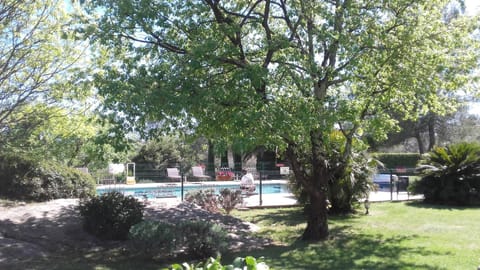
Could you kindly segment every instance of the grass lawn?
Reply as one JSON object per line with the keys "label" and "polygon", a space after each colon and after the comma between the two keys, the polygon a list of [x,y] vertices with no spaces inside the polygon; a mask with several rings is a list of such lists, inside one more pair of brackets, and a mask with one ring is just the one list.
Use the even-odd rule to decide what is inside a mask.
{"label": "grass lawn", "polygon": [[[330,240],[318,243],[309,243],[297,240],[305,228],[304,218],[300,207],[289,208],[263,209],[244,211],[233,211],[233,215],[256,224],[261,228],[258,234],[274,239],[279,245],[245,253],[223,254],[224,263],[231,263],[235,257],[251,255],[257,257],[264,256],[268,265],[274,269],[380,269],[476,269],[480,264],[480,208],[458,208],[433,206],[410,202],[382,203],[372,203],[369,216],[361,214],[336,217],[330,217]],[[111,250],[107,252],[82,254],[62,254],[47,261],[29,261],[21,269],[62,269],[66,270],[81,269],[101,270],[126,269],[162,269],[161,262],[155,262],[137,255],[123,253],[121,250]]]}
{"label": "grass lawn", "polygon": [[264,256],[267,263],[275,269],[413,269],[476,269],[480,264],[480,208],[458,208],[433,206],[412,202],[384,203],[372,203],[370,215],[363,214],[330,218],[330,239],[320,243],[307,243],[297,240],[305,227],[304,219],[299,208],[268,209],[249,211],[235,211],[234,215],[259,225],[262,229],[257,233],[275,239],[280,245],[275,247],[249,253],[224,255],[225,262],[231,261],[232,257],[238,256],[253,255],[257,257]]}

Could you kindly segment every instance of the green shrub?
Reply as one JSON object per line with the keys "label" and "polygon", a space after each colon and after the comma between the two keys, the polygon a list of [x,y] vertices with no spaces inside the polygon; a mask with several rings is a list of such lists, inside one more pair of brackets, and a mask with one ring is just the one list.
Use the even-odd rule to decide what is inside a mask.
{"label": "green shrub", "polygon": [[93,197],[87,200],[81,201],[80,206],[80,213],[84,220],[84,229],[88,232],[96,236],[101,239],[110,240],[126,240],[130,229],[133,225],[142,221],[143,215],[144,205],[132,196],[125,196],[121,193],[117,192],[108,192],[110,193],[105,193],[98,197]]}
{"label": "green shrub", "polygon": [[228,215],[237,205],[241,205],[243,202],[242,191],[240,190],[232,190],[227,188],[223,188],[225,189],[220,190],[220,194],[218,197],[218,201],[220,205],[225,211]]}
{"label": "green shrub", "polygon": [[154,221],[143,221],[132,226],[129,233],[129,237],[133,242],[137,250],[142,250],[146,255],[154,256],[157,254],[163,254],[169,256],[178,249],[179,239],[177,226],[169,223]]}
{"label": "green shrub", "polygon": [[185,200],[188,202],[193,203],[201,207],[201,208],[210,212],[214,212],[215,213],[220,212],[218,206],[218,201],[217,196],[214,189],[201,189],[199,190],[195,190],[187,192],[185,196]]}
{"label": "green shrub", "polygon": [[145,221],[132,226],[129,236],[132,240],[137,249],[141,249],[147,254],[152,256],[159,254],[170,256],[176,252],[181,254],[187,258],[207,258],[210,256],[214,256],[226,247],[227,239],[227,234],[221,226],[210,222],[198,221],[187,221],[174,224],[156,221]]}
{"label": "green shrub", "polygon": [[[372,156],[383,164],[386,169],[409,168],[415,168],[421,157],[420,153],[373,153]],[[395,174],[402,174],[396,171]]]}
{"label": "green shrub", "polygon": [[185,197],[186,201],[197,205],[201,207],[201,208],[210,212],[217,213],[221,212],[219,206],[228,214],[238,205],[243,203],[243,199],[241,195],[241,190],[231,190],[227,188],[221,190],[219,195],[216,195],[214,189],[194,190],[187,193]]}
{"label": "green shrub", "polygon": [[173,270],[215,270],[238,269],[249,269],[264,270],[268,270],[269,266],[265,263],[258,260],[251,256],[248,256],[244,258],[240,257],[236,258],[232,264],[223,266],[222,265],[219,257],[215,259],[211,257],[206,262],[195,265],[186,263],[180,264],[174,264],[168,269]]}
{"label": "green shrub", "polygon": [[74,168],[70,168],[53,162],[39,161],[20,155],[0,155],[0,191],[0,196],[11,199],[22,200],[43,201],[61,198],[75,198],[89,196],[95,194],[95,181],[91,176],[80,171]]}
{"label": "green shrub", "polygon": [[215,256],[225,248],[226,248],[227,239],[227,235],[223,228],[219,225],[211,222],[197,221],[185,221],[177,225],[180,232],[180,238],[182,243],[185,243],[185,253],[194,258],[207,258],[211,256]]}
{"label": "green shrub", "polygon": [[[338,151],[332,151],[329,155],[329,159],[332,163],[331,170],[337,172],[328,182],[328,211],[332,214],[341,214],[354,212],[355,204],[361,199],[367,197],[370,191],[375,189],[374,185],[371,179],[376,162],[365,154],[365,152],[353,152],[348,162],[344,162],[342,157]],[[309,205],[309,197],[303,186],[296,180],[293,174],[290,177],[289,186],[299,202],[308,210]]]}
{"label": "green shrub", "polygon": [[421,160],[418,170],[423,178],[413,183],[409,189],[416,194],[424,194],[425,202],[434,203],[456,205],[480,205],[480,143],[467,143],[463,142],[445,147],[436,147]]}
{"label": "green shrub", "polygon": [[351,158],[345,167],[345,171],[336,177],[329,180],[328,198],[331,205],[329,212],[332,213],[349,213],[354,211],[354,203],[358,202],[360,199],[367,198],[371,190],[374,190],[374,185],[371,179],[371,175],[373,174],[375,161],[367,156],[364,152],[354,153],[351,154]]}

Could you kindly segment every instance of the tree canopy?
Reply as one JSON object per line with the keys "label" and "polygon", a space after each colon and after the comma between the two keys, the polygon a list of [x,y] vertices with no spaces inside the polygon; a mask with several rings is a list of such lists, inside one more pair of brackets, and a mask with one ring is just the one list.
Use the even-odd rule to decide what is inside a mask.
{"label": "tree canopy", "polygon": [[[406,118],[415,118],[418,114],[430,111],[442,113],[448,106],[448,94],[458,89],[467,82],[471,71],[477,64],[478,44],[471,34],[477,26],[478,18],[459,16],[446,21],[444,15],[448,1],[430,0],[353,1],[349,0],[317,1],[287,1],[283,0],[229,1],[207,0],[167,1],[91,0],[87,5],[91,23],[86,29],[91,33],[90,38],[109,49],[112,59],[96,77],[100,94],[105,97],[105,110],[114,113],[121,126],[132,130],[144,130],[148,123],[161,122],[155,127],[168,129],[186,123],[197,132],[210,137],[239,138],[256,145],[276,145],[286,152],[296,179],[308,193],[307,224],[303,239],[324,239],[328,236],[327,211],[327,183],[348,172],[354,140],[358,144],[365,134],[383,139],[389,130],[395,128],[396,122],[388,113],[394,111]],[[342,145],[329,143],[333,131],[339,131],[344,137]]]}
{"label": "tree canopy", "polygon": [[87,166],[91,168],[106,168],[107,162],[116,157],[113,149],[104,139],[108,137],[102,129],[99,119],[95,114],[95,108],[98,104],[90,83],[89,70],[95,68],[90,61],[89,43],[80,38],[74,27],[78,26],[79,21],[75,21],[76,6],[67,1],[59,0],[33,1],[7,0],[0,3],[0,88],[0,151],[19,154],[24,153],[33,159],[50,160],[70,166]]}

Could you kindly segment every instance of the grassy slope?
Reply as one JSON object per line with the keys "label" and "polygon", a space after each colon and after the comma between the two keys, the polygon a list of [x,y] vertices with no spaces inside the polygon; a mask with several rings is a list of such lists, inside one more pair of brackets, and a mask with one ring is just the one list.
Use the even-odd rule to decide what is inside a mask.
{"label": "grassy slope", "polygon": [[[415,203],[373,203],[369,216],[359,215],[330,218],[330,225],[331,235],[329,240],[321,243],[307,243],[296,240],[305,226],[300,208],[262,210],[243,212],[237,212],[233,214],[258,224],[263,228],[261,234],[271,236],[284,246],[276,247],[254,252],[254,256],[265,256],[266,261],[276,269],[475,269],[480,263],[480,209],[470,208],[455,208],[431,206]],[[232,254],[224,257],[228,261],[235,256],[248,254]]]}

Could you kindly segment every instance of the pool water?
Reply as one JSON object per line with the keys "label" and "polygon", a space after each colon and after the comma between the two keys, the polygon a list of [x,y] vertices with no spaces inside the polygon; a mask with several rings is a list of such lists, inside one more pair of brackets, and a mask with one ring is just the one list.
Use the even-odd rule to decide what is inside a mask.
{"label": "pool water", "polygon": [[[133,186],[118,186],[97,188],[97,193],[100,195],[107,192],[118,191],[126,195],[131,195],[135,197],[160,198],[181,198],[182,191],[180,184],[175,184],[171,185],[162,185],[143,187],[139,185]],[[235,189],[239,189],[239,184],[220,185],[212,184],[210,185],[201,183],[203,184],[188,184],[184,185],[183,194],[185,195],[190,191],[204,189],[214,189],[217,194],[224,188]],[[262,194],[289,193],[288,185],[284,183],[262,183]],[[256,184],[256,188],[255,193],[259,193],[260,189],[259,184]]]}

